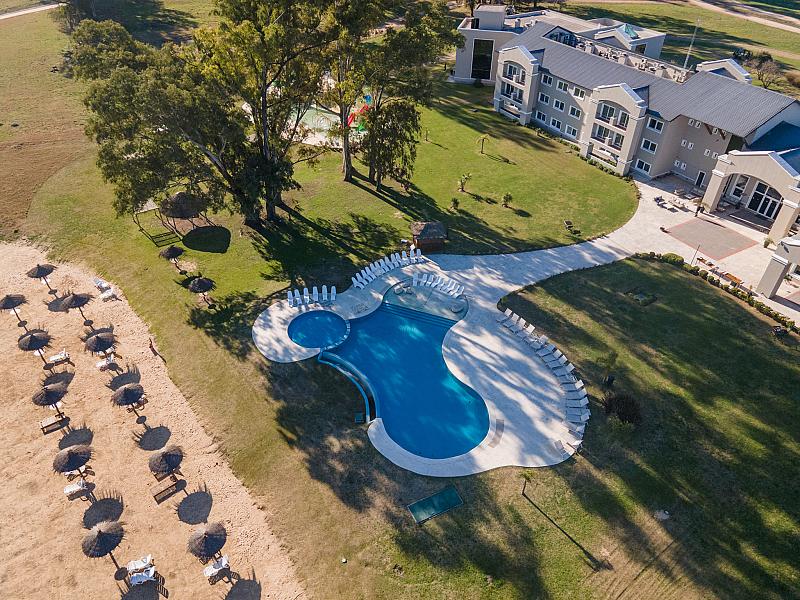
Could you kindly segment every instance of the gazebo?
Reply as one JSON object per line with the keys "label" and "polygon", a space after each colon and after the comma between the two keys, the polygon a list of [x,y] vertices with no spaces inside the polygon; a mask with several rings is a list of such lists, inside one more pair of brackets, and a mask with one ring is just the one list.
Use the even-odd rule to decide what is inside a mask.
{"label": "gazebo", "polygon": [[424,252],[443,250],[447,236],[447,229],[443,222],[437,221],[416,221],[411,224],[410,228],[414,245],[419,248]]}

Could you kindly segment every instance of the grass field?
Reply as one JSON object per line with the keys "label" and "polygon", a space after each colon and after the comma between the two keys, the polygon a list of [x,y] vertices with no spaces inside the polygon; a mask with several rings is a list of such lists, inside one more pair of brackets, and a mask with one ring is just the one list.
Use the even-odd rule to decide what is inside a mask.
{"label": "grass field", "polygon": [[800,18],[800,6],[796,0],[744,0],[742,3],[759,9],[769,11],[777,14],[796,18]]}
{"label": "grass field", "polygon": [[0,14],[11,12],[39,5],[52,3],[52,1],[46,0],[0,0]]}

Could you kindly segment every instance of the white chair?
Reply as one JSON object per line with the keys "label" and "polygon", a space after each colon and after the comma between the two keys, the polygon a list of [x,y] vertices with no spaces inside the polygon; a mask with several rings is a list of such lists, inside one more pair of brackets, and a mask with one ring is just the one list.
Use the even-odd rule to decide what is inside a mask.
{"label": "white chair", "polygon": [[370,282],[375,280],[377,277],[377,275],[373,270],[370,265],[368,265],[363,269],[362,273],[364,274],[366,280]]}
{"label": "white chair", "polygon": [[388,268],[384,268],[379,261],[375,261],[369,265],[373,272],[377,277],[383,274],[389,270]]}
{"label": "white chair", "polygon": [[384,272],[387,272],[391,270],[391,266],[385,258],[381,258],[378,262],[381,268]]}
{"label": "white chair", "polygon": [[507,320],[513,316],[514,314],[512,310],[510,308],[506,308],[505,312],[500,315],[500,316],[496,318],[497,322],[500,323]]}
{"label": "white chair", "polygon": [[420,277],[419,282],[419,286],[422,287],[426,286],[427,282],[428,274],[422,274]]}
{"label": "white chair", "polygon": [[584,384],[582,380],[579,379],[573,383],[564,384],[562,386],[567,392],[574,391],[576,392],[584,389]]}
{"label": "white chair", "polygon": [[516,332],[518,337],[522,338],[526,338],[533,334],[535,327],[532,323],[528,323],[525,327]]}
{"label": "white chair", "polygon": [[403,266],[406,266],[410,264],[410,261],[407,253],[404,249],[401,253],[401,257],[400,261]]}
{"label": "white chair", "polygon": [[109,288],[101,293],[99,297],[104,302],[111,299],[117,298],[115,291],[111,288]]}
{"label": "white chair", "polygon": [[53,364],[58,364],[64,362],[69,361],[70,357],[69,353],[68,353],[65,348],[62,351],[55,355],[51,356],[47,359],[48,363]]}
{"label": "white chair", "polygon": [[590,418],[590,411],[586,409],[578,409],[568,408],[566,414],[566,420],[570,422],[581,423],[587,422]]}
{"label": "white chair", "polygon": [[532,348],[537,351],[542,348],[547,344],[548,340],[547,336],[543,335],[539,336],[534,335],[527,340],[527,342]]}
{"label": "white chair", "polygon": [[416,273],[412,275],[412,287],[416,287],[418,283],[418,277]]}
{"label": "white chair", "polygon": [[355,277],[351,277],[351,279],[353,286],[359,289],[363,289],[365,287],[358,281],[357,281]]}
{"label": "white chair", "polygon": [[101,291],[105,291],[111,288],[110,284],[104,280],[99,278],[94,278],[93,282],[96,288]]}
{"label": "white chair", "polygon": [[88,488],[88,485],[84,479],[80,479],[75,483],[70,484],[64,487],[64,492],[65,496],[69,499],[71,499],[86,492]]}
{"label": "white chair", "polygon": [[302,304],[301,298],[298,290],[296,288],[293,293],[295,306],[298,307]]}
{"label": "white chair", "polygon": [[228,556],[224,555],[222,558],[208,566],[203,570],[203,574],[208,578],[211,578],[216,576],[222,571],[229,567]]}
{"label": "white chair", "polygon": [[289,306],[293,308],[294,306],[294,302],[291,290],[290,289],[287,293],[287,298]]}
{"label": "white chair", "polygon": [[101,371],[105,371],[114,363],[115,359],[115,355],[112,353],[96,363],[96,368]]}
{"label": "white chair", "polygon": [[318,303],[319,301],[319,292],[317,286],[313,286],[312,291],[312,299],[314,303]]}
{"label": "white chair", "polygon": [[151,565],[151,567],[135,573],[131,574],[129,580],[131,586],[135,586],[143,584],[151,581],[155,581],[155,567]]}
{"label": "white chair", "polygon": [[574,400],[581,400],[587,397],[587,391],[584,389],[579,389],[581,390],[567,392],[566,397],[567,401]]}
{"label": "white chair", "polygon": [[356,280],[360,283],[362,287],[366,287],[368,284],[369,280],[367,279],[363,276],[363,272],[360,272],[356,274]]}
{"label": "white chair", "polygon": [[511,319],[508,320],[502,323],[503,326],[509,328],[509,329],[513,327],[519,323],[522,318],[518,315],[514,314]]}
{"label": "white chair", "polygon": [[553,353],[557,348],[551,342],[536,351],[537,355],[543,358]]}
{"label": "white chair", "polygon": [[415,256],[416,259],[415,262],[422,262],[423,258],[422,257],[422,253],[420,249],[416,249]]}
{"label": "white chair", "polygon": [[462,295],[466,287],[462,285],[458,285],[451,293],[452,296],[457,297]]}
{"label": "white chair", "polygon": [[330,297],[330,303],[332,304],[335,302],[336,298],[336,286],[332,286],[331,288]]}
{"label": "white chair", "polygon": [[399,253],[396,253],[392,254],[392,261],[396,268],[403,266],[403,263],[401,257]]}
{"label": "white chair", "polygon": [[523,318],[521,318],[517,321],[518,322],[509,328],[511,332],[512,333],[516,334],[518,333],[527,326],[527,321]]}
{"label": "white chair", "polygon": [[328,296],[328,292],[327,285],[323,285],[322,288],[321,294],[321,298],[323,303],[327,303],[329,299]]}
{"label": "white chair", "polygon": [[567,426],[568,430],[574,435],[582,437],[585,431],[585,424],[583,423],[577,424],[579,423],[572,423],[568,422]]}
{"label": "white chair", "polygon": [[303,297],[305,305],[310,303],[310,297],[309,292],[307,287],[303,287]]}
{"label": "white chair", "polygon": [[588,406],[588,398],[584,397],[579,400],[566,400],[566,408],[583,408]]}
{"label": "white chair", "polygon": [[554,444],[556,448],[560,453],[562,458],[565,459],[569,458],[571,455],[564,445],[562,440],[555,440]]}
{"label": "white chair", "polygon": [[438,276],[436,275],[430,275],[428,281],[426,285],[429,287],[433,287],[434,285],[438,280]]}
{"label": "white chair", "polygon": [[543,357],[543,361],[551,368],[558,368],[562,364],[559,362],[564,355],[556,348],[551,354]]}
{"label": "white chair", "polygon": [[558,368],[553,369],[554,374],[558,377],[566,376],[572,373],[575,369],[574,365],[568,362],[562,366]]}
{"label": "white chair", "polygon": [[130,561],[126,567],[129,574],[145,570],[153,565],[152,555],[148,555],[137,560]]}

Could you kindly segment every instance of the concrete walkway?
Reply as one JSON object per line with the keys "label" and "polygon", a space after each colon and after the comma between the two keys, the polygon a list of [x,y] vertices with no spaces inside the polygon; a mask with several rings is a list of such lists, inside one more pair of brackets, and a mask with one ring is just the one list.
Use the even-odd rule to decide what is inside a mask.
{"label": "concrete walkway", "polygon": [[35,13],[53,9],[61,5],[60,3],[49,4],[39,5],[28,8],[6,13],[0,14],[0,20],[4,20]]}

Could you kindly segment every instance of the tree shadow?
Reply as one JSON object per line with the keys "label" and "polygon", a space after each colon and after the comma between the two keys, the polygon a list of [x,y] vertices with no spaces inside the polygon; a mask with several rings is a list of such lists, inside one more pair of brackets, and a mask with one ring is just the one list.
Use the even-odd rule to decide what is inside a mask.
{"label": "tree shadow", "polygon": [[191,29],[197,25],[197,21],[190,13],[181,10],[166,8],[162,0],[96,0],[97,20],[113,20],[121,24],[135,37],[141,41],[154,45],[159,46],[166,42],[178,42],[187,41],[191,36]]}
{"label": "tree shadow", "polygon": [[182,239],[183,245],[190,249],[202,252],[215,253],[225,253],[229,249],[231,238],[231,233],[229,229],[221,226],[205,226],[193,229],[184,235]]}
{"label": "tree shadow", "polygon": [[194,525],[207,522],[213,503],[213,496],[204,483],[198,490],[191,492],[182,499],[176,508],[176,512],[180,521]]}
{"label": "tree shadow", "polygon": [[248,356],[253,349],[251,333],[253,324],[257,317],[269,304],[271,297],[263,298],[251,291],[233,293],[215,300],[215,306],[212,310],[201,306],[195,306],[190,309],[187,321],[190,326],[203,331],[220,346],[224,348],[237,359],[241,360]]}
{"label": "tree shadow", "polygon": [[262,596],[262,585],[256,578],[254,571],[251,571],[247,578],[240,578],[235,582],[224,596],[222,596],[223,600],[260,600]]}

